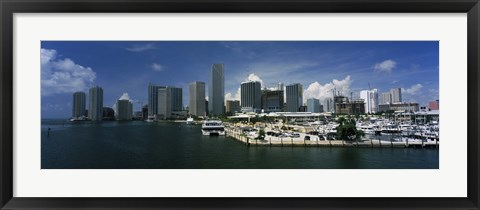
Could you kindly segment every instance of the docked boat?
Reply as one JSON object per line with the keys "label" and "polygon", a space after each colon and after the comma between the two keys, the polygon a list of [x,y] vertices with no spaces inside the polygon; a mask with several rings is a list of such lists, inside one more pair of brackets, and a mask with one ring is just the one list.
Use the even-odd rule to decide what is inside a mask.
{"label": "docked boat", "polygon": [[225,135],[225,133],[224,126],[222,122],[218,120],[206,120],[202,125],[202,131],[203,135]]}
{"label": "docked boat", "polygon": [[70,119],[71,122],[80,121],[87,121],[88,119],[88,118],[84,116],[79,116],[81,117],[74,117]]}
{"label": "docked boat", "polygon": [[195,124],[195,122],[193,118],[192,117],[189,117],[188,119],[187,117],[186,124]]}

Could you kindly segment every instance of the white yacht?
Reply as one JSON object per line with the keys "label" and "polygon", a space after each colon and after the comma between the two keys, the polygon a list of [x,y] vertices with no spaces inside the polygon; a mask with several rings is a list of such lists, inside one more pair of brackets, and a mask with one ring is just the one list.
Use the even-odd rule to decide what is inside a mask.
{"label": "white yacht", "polygon": [[186,121],[186,124],[195,124],[195,122],[193,118],[192,117],[188,117]]}
{"label": "white yacht", "polygon": [[202,125],[202,131],[203,135],[225,135],[224,126],[222,122],[218,120],[206,120]]}

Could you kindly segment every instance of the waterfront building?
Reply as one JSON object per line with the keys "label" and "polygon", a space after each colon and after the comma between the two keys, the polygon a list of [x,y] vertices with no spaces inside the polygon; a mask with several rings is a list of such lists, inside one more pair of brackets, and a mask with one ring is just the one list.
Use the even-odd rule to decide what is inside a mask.
{"label": "waterfront building", "polygon": [[318,99],[313,98],[309,98],[308,100],[307,98],[307,112],[315,113],[319,113],[321,112],[320,109],[320,104]]}
{"label": "waterfront building", "polygon": [[432,110],[439,110],[439,100],[434,100],[436,101],[430,101],[429,104],[429,109]]}
{"label": "waterfront building", "polygon": [[419,108],[419,104],[417,103],[409,103],[406,102],[402,103],[388,104],[380,105],[379,107],[379,111],[381,111],[385,112],[391,110],[395,111],[412,112],[416,112],[420,110]]}
{"label": "waterfront building", "polygon": [[96,86],[89,89],[89,114],[88,116],[90,120],[97,121],[102,121],[103,115],[103,90],[100,86]]}
{"label": "waterfront building", "polygon": [[148,105],[144,105],[141,110],[142,110],[142,120],[147,120],[148,118]]}
{"label": "waterfront building", "polygon": [[325,98],[324,100],[323,107],[325,112],[332,112],[333,114],[334,110],[334,107],[332,98]]}
{"label": "waterfront building", "polygon": [[299,107],[299,112],[307,112],[307,106],[303,105]]}
{"label": "waterfront building", "polygon": [[172,111],[172,99],[171,88],[169,87],[162,87],[158,89],[158,100],[157,104],[158,104],[157,118],[160,119],[166,119],[171,117]]}
{"label": "waterfront building", "polygon": [[360,98],[364,100],[365,104],[365,112],[368,113],[374,113],[378,112],[378,91],[377,89],[374,89],[370,90],[362,90],[360,93]]}
{"label": "waterfront building", "polygon": [[171,111],[174,112],[182,112],[183,110],[183,90],[182,88],[174,87],[169,87],[171,92]]}
{"label": "waterfront building", "polygon": [[391,103],[401,103],[402,101],[401,88],[394,88],[390,90],[391,96]]}
{"label": "waterfront building", "polygon": [[364,114],[365,112],[365,103],[363,99],[355,99],[351,101],[349,101],[347,97],[341,96],[335,96],[335,113],[340,114]]}
{"label": "waterfront building", "polygon": [[156,85],[150,83],[148,87],[148,116],[155,119],[158,111],[158,92],[159,88],[164,88],[164,86]]}
{"label": "waterfront building", "polygon": [[103,113],[102,120],[107,121],[115,120],[115,112],[113,108],[107,107],[103,107]]}
{"label": "waterfront building", "polygon": [[251,110],[254,112],[259,112],[261,108],[261,83],[258,81],[252,81],[248,82],[245,82],[241,83],[241,101],[240,99],[242,111],[243,110]]}
{"label": "waterfront building", "polygon": [[116,106],[115,117],[116,115],[116,120],[132,120],[133,116],[132,114],[133,112],[133,105],[131,101],[127,99],[119,99],[121,100],[117,100]]}
{"label": "waterfront building", "polygon": [[215,115],[218,116],[224,113],[224,97],[225,93],[224,88],[224,64],[213,64],[212,67],[210,76],[209,91],[209,105],[208,103],[209,114]]}
{"label": "waterfront building", "polygon": [[286,88],[286,111],[289,112],[299,112],[303,102],[303,88],[302,84],[296,83],[295,84],[287,85]]}
{"label": "waterfront building", "polygon": [[273,91],[265,89],[266,90],[262,90],[262,97],[261,95],[262,100],[261,107],[264,111],[265,112],[269,113],[270,112],[280,112],[284,111],[284,93],[283,89],[281,90],[273,90]]}
{"label": "waterfront building", "polygon": [[240,112],[240,110],[241,112],[240,101],[236,100],[227,100],[226,103],[226,112],[229,113],[233,113]]}
{"label": "waterfront building", "polygon": [[385,92],[381,94],[381,103],[379,104],[390,104],[392,103],[392,99],[391,94],[390,92]]}
{"label": "waterfront building", "polygon": [[72,118],[74,118],[87,117],[85,116],[86,104],[86,94],[83,92],[76,92],[73,94],[72,113]]}
{"label": "waterfront building", "polygon": [[197,81],[192,83],[189,86],[189,112],[191,115],[200,116],[205,116],[206,114],[205,110],[208,105],[206,105],[205,100],[205,84],[206,83]]}

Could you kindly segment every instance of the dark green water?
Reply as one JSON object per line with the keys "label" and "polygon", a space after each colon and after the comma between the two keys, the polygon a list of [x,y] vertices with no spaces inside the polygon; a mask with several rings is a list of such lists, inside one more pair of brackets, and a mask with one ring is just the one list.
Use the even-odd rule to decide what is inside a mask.
{"label": "dark green water", "polygon": [[[149,123],[136,121],[126,122],[105,122],[99,123],[83,122],[71,123],[64,120],[42,120],[41,165],[42,169],[439,169],[439,149],[370,148],[284,147],[247,146],[227,137],[208,137],[201,134],[200,125],[186,125],[182,123]],[[47,130],[50,126],[50,136],[47,138]]]}

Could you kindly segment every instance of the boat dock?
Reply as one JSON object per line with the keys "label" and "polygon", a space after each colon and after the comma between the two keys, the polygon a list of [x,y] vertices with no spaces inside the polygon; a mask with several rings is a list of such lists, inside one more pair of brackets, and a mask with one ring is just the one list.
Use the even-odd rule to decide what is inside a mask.
{"label": "boat dock", "polygon": [[408,142],[377,140],[350,141],[340,140],[325,140],[321,139],[317,136],[300,133],[300,137],[295,138],[293,137],[284,137],[266,136],[263,140],[248,136],[244,134],[241,130],[230,127],[225,127],[225,135],[231,137],[248,146],[254,145],[255,146],[292,146],[315,147],[360,147],[383,148],[439,148],[439,141],[420,141]]}

